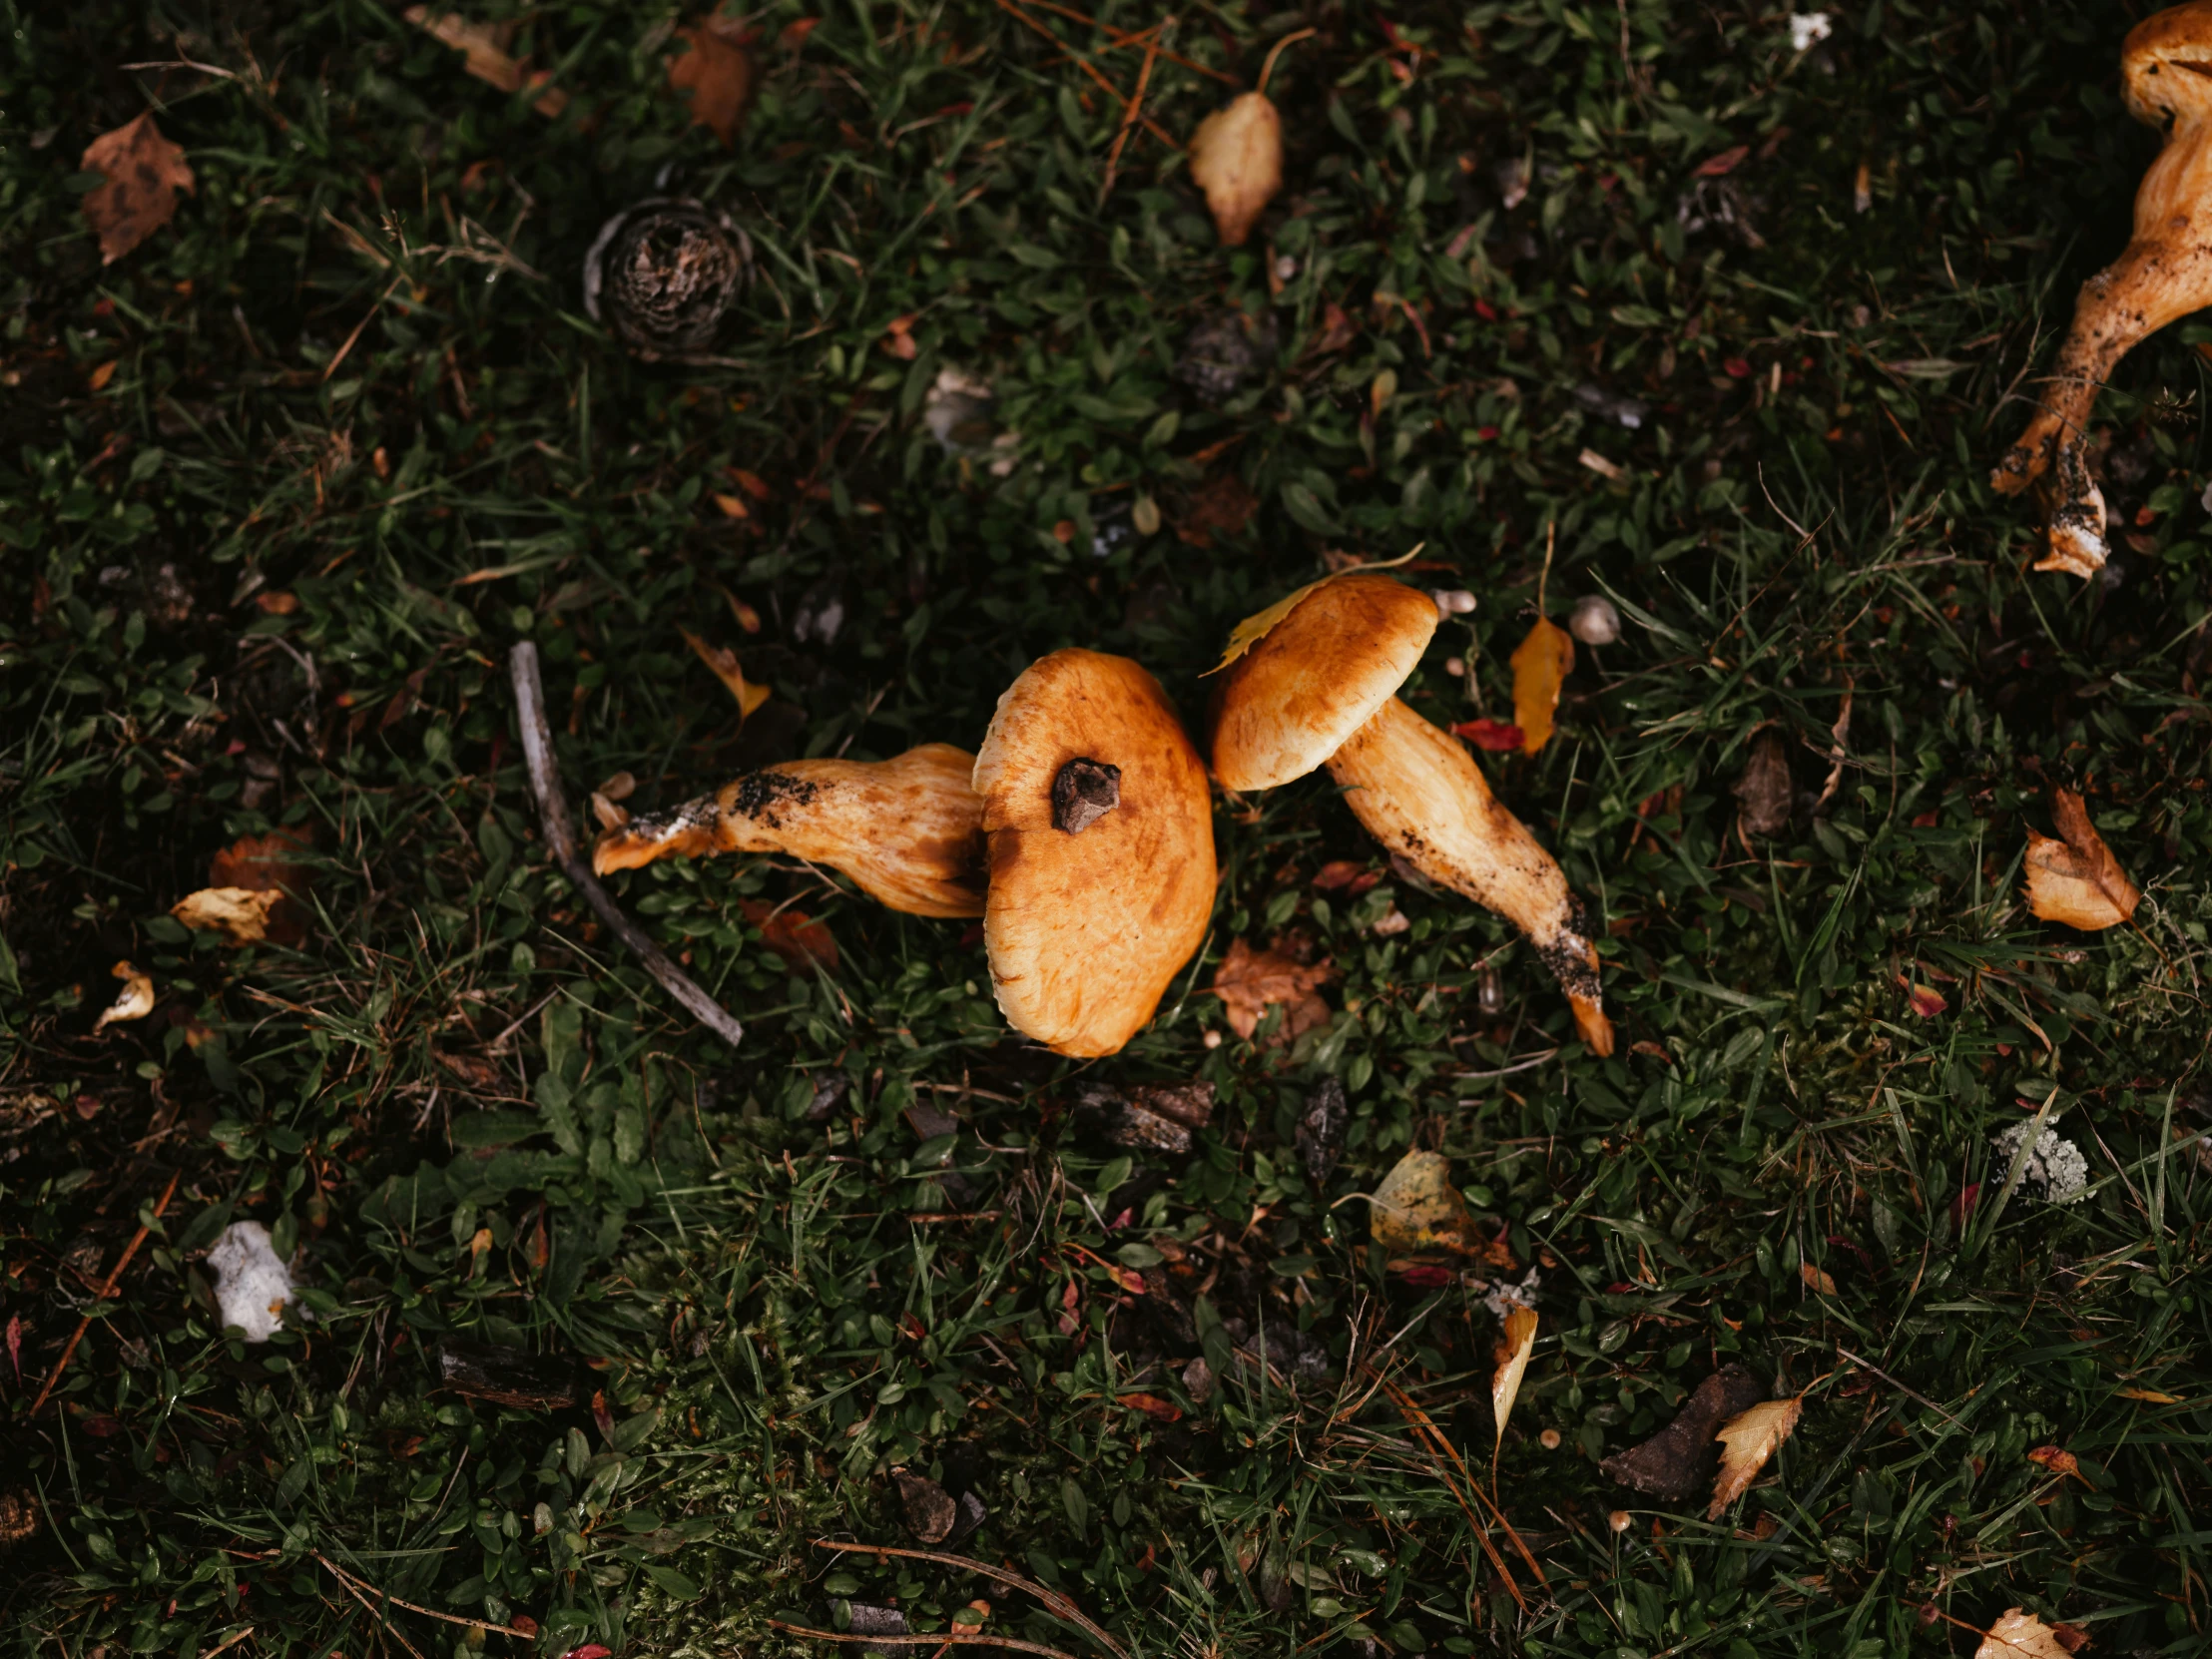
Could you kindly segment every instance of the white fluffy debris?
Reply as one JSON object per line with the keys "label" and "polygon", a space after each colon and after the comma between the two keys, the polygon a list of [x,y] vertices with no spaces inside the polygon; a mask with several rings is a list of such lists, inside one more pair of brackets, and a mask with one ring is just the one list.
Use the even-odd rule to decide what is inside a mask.
{"label": "white fluffy debris", "polygon": [[294,1299],[291,1278],[283,1262],[275,1254],[268,1230],[260,1222],[242,1221],[229,1226],[206,1257],[217,1276],[215,1292],[224,1325],[241,1329],[249,1343],[265,1343],[279,1328],[284,1312]]}
{"label": "white fluffy debris", "polygon": [[1493,1281],[1484,1300],[1485,1308],[1502,1324],[1512,1308],[1534,1308],[1535,1294],[1541,1283],[1540,1269],[1532,1265],[1517,1285],[1504,1280]]}
{"label": "white fluffy debris", "polygon": [[[2087,1160],[2075,1144],[2059,1136],[2054,1129],[2045,1128],[2038,1136],[2022,1171],[2023,1184],[2038,1187],[2046,1202],[2062,1205],[2074,1203],[2085,1195],[2088,1177]],[[2002,1169],[2008,1171],[2031,1126],[2023,1123],[2009,1128],[1991,1139]]]}
{"label": "white fluffy debris", "polygon": [[1827,12],[1815,12],[1808,14],[1793,14],[1788,21],[1793,52],[1801,53],[1830,38],[1833,33],[1833,20]]}

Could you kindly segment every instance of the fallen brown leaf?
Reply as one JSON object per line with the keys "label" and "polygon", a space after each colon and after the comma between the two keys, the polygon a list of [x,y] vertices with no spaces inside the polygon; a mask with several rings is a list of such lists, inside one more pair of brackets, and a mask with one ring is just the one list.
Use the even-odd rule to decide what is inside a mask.
{"label": "fallen brown leaf", "polygon": [[[2069,1626],[2052,1627],[2016,1606],[2006,1610],[1993,1624],[1975,1650],[1973,1659],[2065,1659],[2085,1643],[2085,1635]],[[2070,1642],[2062,1631],[2070,1633],[2076,1638]]]}
{"label": "fallen brown leaf", "polygon": [[1789,827],[1794,807],[1795,786],[1789,762],[1789,742],[1783,732],[1771,727],[1757,736],[1744,771],[1732,789],[1742,805],[1740,819],[1745,833],[1765,836],[1776,835]]}
{"label": "fallen brown leaf", "polygon": [[1140,1412],[1164,1423],[1178,1422],[1183,1414],[1181,1408],[1172,1401],[1147,1392],[1130,1392],[1117,1395],[1117,1402],[1126,1408]]}
{"label": "fallen brown leaf", "polygon": [[747,682],[735,653],[724,647],[712,646],[686,628],[681,630],[683,637],[699,657],[725,685],[740,707],[741,723],[759,709],[771,696],[770,688]]}
{"label": "fallen brown leaf", "polygon": [[1327,1022],[1332,1011],[1317,989],[1335,975],[1328,960],[1307,967],[1272,949],[1255,951],[1242,939],[1233,941],[1217,971],[1211,990],[1224,1001],[1230,1026],[1240,1038],[1251,1039],[1270,1006],[1283,1006],[1286,1012],[1273,1040],[1286,1043],[1306,1031]]}
{"label": "fallen brown leaf", "polygon": [[1223,246],[1243,247],[1261,213],[1282,187],[1282,146],[1280,118],[1273,102],[1261,91],[1246,92],[1199,124],[1189,146],[1190,177],[1205,195]]}
{"label": "fallen brown leaf", "polygon": [[161,135],[150,110],[126,125],[97,137],[82,155],[80,170],[101,173],[105,181],[83,198],[82,213],[99,238],[104,266],[128,255],[175,216],[178,190],[195,193],[195,179],[181,148]]}
{"label": "fallen brown leaf", "polygon": [[1721,1423],[1756,1403],[1763,1389],[1755,1377],[1742,1366],[1732,1365],[1702,1381],[1666,1427],[1631,1449],[1606,1458],[1600,1469],[1615,1481],[1651,1495],[1682,1499],[1707,1482],[1717,1457],[1716,1430]]}
{"label": "fallen brown leaf", "polygon": [[2134,1386],[2116,1389],[2118,1396],[2152,1403],[2177,1404],[2182,1402],[2182,1398],[2162,1391]]}
{"label": "fallen brown leaf", "polygon": [[1574,667],[1574,647],[1571,635],[1542,616],[1537,618],[1526,638],[1510,657],[1514,686],[1515,723],[1522,732],[1522,751],[1530,756],[1538,752],[1552,733],[1555,712],[1563,681]]}
{"label": "fallen brown leaf", "polygon": [[2059,838],[2044,836],[2031,827],[2027,830],[2026,886],[2030,907],[2036,916],[2084,930],[2100,930],[2129,920],[2141,897],[2091,824],[2081,797],[2072,791],[2054,791],[2052,814]]}
{"label": "fallen brown leaf", "polygon": [[1370,1230],[1372,1240],[1394,1257],[1443,1251],[1466,1257],[1482,1257],[1492,1242],[1481,1232],[1463,1197],[1450,1180],[1448,1161],[1438,1153],[1417,1150],[1405,1154],[1378,1187],[1371,1201]]}
{"label": "fallen brown leaf", "polygon": [[197,890],[176,903],[169,912],[178,921],[192,930],[217,932],[236,945],[259,943],[267,937],[269,912],[283,896],[276,890],[257,890],[236,886],[219,886]]}
{"label": "fallen brown leaf", "polygon": [[1191,546],[1210,548],[1216,535],[1234,539],[1244,534],[1259,505],[1256,495],[1233,473],[1222,471],[1205,480],[1192,494],[1175,527],[1178,537]]}
{"label": "fallen brown leaf", "polygon": [[124,981],[124,985],[112,1005],[98,1016],[92,1031],[96,1035],[112,1024],[135,1021],[146,1016],[155,1004],[155,993],[151,977],[135,968],[129,960],[120,960],[112,968],[113,976]]}
{"label": "fallen brown leaf", "polygon": [[2071,1476],[2089,1484],[2080,1473],[2077,1456],[2053,1443],[2030,1448],[2025,1454],[2026,1459],[2061,1477]]}
{"label": "fallen brown leaf", "polygon": [[1777,1448],[1789,1438],[1801,1414],[1802,1396],[1762,1401],[1722,1425],[1716,1436],[1723,1448],[1707,1519],[1716,1520],[1733,1503],[1740,1498]]}
{"label": "fallen brown leaf", "polygon": [[674,36],[688,47],[670,59],[667,81],[672,91],[688,103],[693,123],[707,127],[727,148],[745,119],[758,76],[752,57],[717,19],[702,26],[679,26]]}
{"label": "fallen brown leaf", "polygon": [[302,860],[308,849],[306,840],[294,830],[278,829],[266,835],[246,835],[214,854],[209,867],[209,886],[277,892],[281,897],[265,912],[264,935],[269,942],[293,946],[305,940],[313,916],[308,902],[310,875]]}
{"label": "fallen brown leaf", "polygon": [[1496,1431],[1493,1443],[1493,1462],[1501,1444],[1504,1431],[1531,1354],[1539,1323],[1535,1309],[1516,1305],[1507,1309],[1491,1388]]}
{"label": "fallen brown leaf", "polygon": [[433,14],[427,5],[409,6],[403,16],[445,45],[464,54],[464,72],[506,93],[516,93],[526,86],[543,89],[532,105],[538,113],[549,118],[557,117],[568,107],[568,94],[549,84],[550,74],[531,70],[526,60],[515,60],[508,51],[515,25],[474,23],[453,12]]}
{"label": "fallen brown leaf", "polygon": [[1805,1287],[1819,1295],[1832,1296],[1837,1295],[1837,1284],[1834,1277],[1812,1262],[1803,1262],[1800,1269],[1801,1279]]}
{"label": "fallen brown leaf", "polygon": [[793,907],[780,910],[761,899],[741,899],[739,907],[746,920],[762,930],[762,943],[796,971],[807,972],[818,966],[827,971],[835,971],[840,961],[833,937],[826,926]]}

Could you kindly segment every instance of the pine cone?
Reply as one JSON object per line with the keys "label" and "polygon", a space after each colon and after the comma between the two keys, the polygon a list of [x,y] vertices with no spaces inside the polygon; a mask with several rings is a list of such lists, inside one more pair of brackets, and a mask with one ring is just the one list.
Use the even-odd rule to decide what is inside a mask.
{"label": "pine cone", "polygon": [[583,285],[587,313],[606,324],[634,354],[648,361],[689,358],[712,350],[752,273],[750,240],[724,214],[692,200],[656,198],[641,202],[606,222],[586,257]]}

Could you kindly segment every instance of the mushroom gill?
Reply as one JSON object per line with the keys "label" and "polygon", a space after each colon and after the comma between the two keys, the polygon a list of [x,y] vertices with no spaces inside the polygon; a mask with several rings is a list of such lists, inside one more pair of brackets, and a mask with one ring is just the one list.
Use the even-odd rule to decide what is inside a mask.
{"label": "mushroom gill", "polygon": [[954,746],[928,743],[887,761],[802,760],[749,772],[717,792],[661,814],[640,817],[603,833],[593,853],[598,874],[643,865],[662,857],[727,852],[786,853],[836,869],[890,909],[931,917],[973,917],[984,912],[984,851],[980,799],[969,784],[975,758]]}
{"label": "mushroom gill", "polygon": [[2105,505],[2088,460],[2088,421],[2098,391],[2123,353],[2166,325],[2212,303],[2212,0],[2195,0],[2154,14],[2131,30],[2122,46],[2123,97],[2132,117],[2164,131],[2166,142],[2137,187],[2132,238],[2117,260],[2083,283],[2072,322],[2032,419],[1990,475],[1993,489],[2014,494],[2041,480],[2047,495],[2048,553],[2034,568],[2090,577],[2105,563]]}

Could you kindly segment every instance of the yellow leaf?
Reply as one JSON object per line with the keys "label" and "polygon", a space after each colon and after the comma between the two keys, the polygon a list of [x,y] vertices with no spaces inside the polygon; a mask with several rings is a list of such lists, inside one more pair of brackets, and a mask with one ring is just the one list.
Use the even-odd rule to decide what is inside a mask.
{"label": "yellow leaf", "polygon": [[748,717],[771,697],[770,688],[747,682],[735,653],[724,647],[711,646],[687,629],[681,631],[686,641],[705,664],[716,674],[739,704],[742,720]]}
{"label": "yellow leaf", "polygon": [[1564,679],[1572,670],[1574,662],[1573,639],[1566,631],[1540,616],[1510,659],[1514,683],[1515,724],[1521,729],[1523,753],[1533,756],[1552,734],[1554,714]]}
{"label": "yellow leaf", "polygon": [[1450,1181],[1448,1161],[1438,1153],[1415,1150],[1405,1155],[1389,1172],[1372,1197],[1370,1228],[1372,1240],[1393,1255],[1421,1254],[1441,1250],[1465,1256],[1481,1256],[1489,1242],[1480,1232],[1463,1198]]}
{"label": "yellow leaf", "polygon": [[2089,821],[2081,796],[2061,789],[2053,794],[2053,819],[2060,837],[2049,837],[2027,829],[2026,885],[2030,907],[2036,916],[2084,930],[2100,930],[2129,920],[2141,896]]}
{"label": "yellow leaf", "polygon": [[126,982],[114,1003],[98,1017],[92,1031],[97,1034],[111,1024],[134,1021],[145,1017],[155,1005],[155,994],[151,977],[139,971],[127,960],[117,961],[112,970],[113,976]]}
{"label": "yellow leaf", "polygon": [[1508,1308],[1503,1324],[1503,1336],[1498,1349],[1498,1362],[1493,1377],[1492,1395],[1496,1432],[1493,1448],[1494,1460],[1531,1354],[1539,1323],[1535,1309],[1516,1305]]}
{"label": "yellow leaf", "polygon": [[1243,247],[1262,211],[1281,189],[1283,149],[1280,118],[1273,102],[1261,91],[1246,92],[1204,120],[1193,135],[1189,149],[1189,176],[1205,195],[1223,245]]}
{"label": "yellow leaf", "polygon": [[1426,544],[1422,542],[1397,559],[1356,566],[1309,583],[1267,608],[1246,618],[1235,627],[1221,661],[1207,675],[1220,673],[1235,663],[1282,621],[1311,593],[1345,576],[1397,568],[1412,560]]}
{"label": "yellow leaf", "polygon": [[2131,1386],[2116,1390],[2119,1396],[2153,1403],[2168,1404],[2177,1404],[2182,1402],[2182,1397],[2152,1389]]}
{"label": "yellow leaf", "polygon": [[89,378],[90,389],[97,392],[103,389],[114,376],[119,366],[120,359],[108,359],[94,368]]}
{"label": "yellow leaf", "polygon": [[1764,1401],[1724,1423],[1715,1435],[1724,1448],[1707,1518],[1716,1520],[1748,1487],[1778,1447],[1788,1439],[1800,1416],[1802,1396]]}
{"label": "yellow leaf", "polygon": [[750,510],[742,499],[735,495],[715,492],[712,497],[720,511],[727,517],[740,520],[750,518]]}
{"label": "yellow leaf", "polygon": [[2045,1624],[2037,1617],[2017,1607],[2006,1610],[1994,1623],[1974,1652],[1974,1659],[2069,1659],[2071,1650],[2059,1630]]}
{"label": "yellow leaf", "polygon": [[171,916],[189,928],[220,933],[234,944],[255,944],[267,938],[270,911],[284,895],[275,888],[260,890],[237,886],[217,886],[194,891],[172,907]]}

